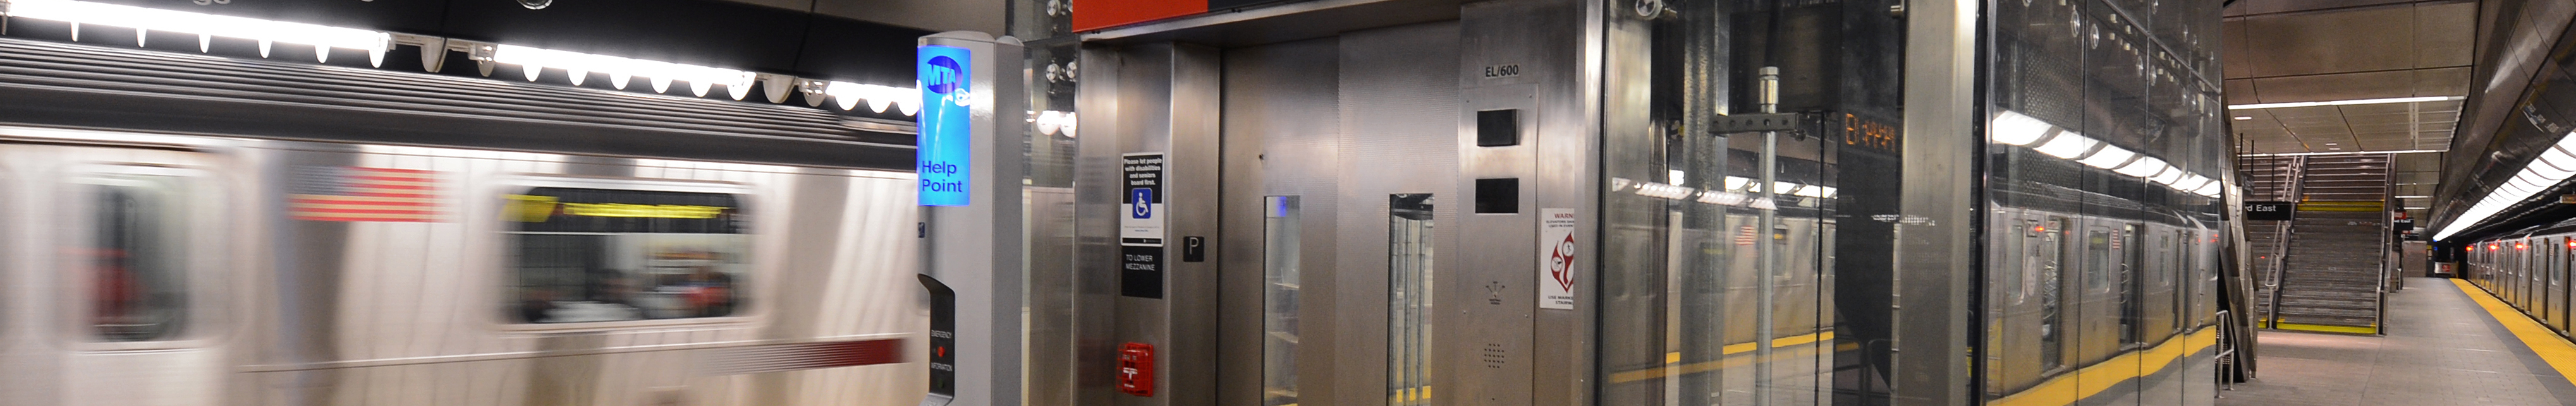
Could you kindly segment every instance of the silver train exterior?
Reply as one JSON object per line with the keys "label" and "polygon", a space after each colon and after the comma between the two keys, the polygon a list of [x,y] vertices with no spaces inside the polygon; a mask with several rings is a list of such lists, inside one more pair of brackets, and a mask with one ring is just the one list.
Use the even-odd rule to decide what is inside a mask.
{"label": "silver train exterior", "polygon": [[[2169,372],[2192,364],[2185,361],[2216,343],[2221,233],[2204,213],[2168,213],[2113,196],[2034,183],[2020,183],[2001,191],[2010,201],[1990,206],[1986,304],[1988,316],[1985,347],[1995,350],[1982,356],[1991,404],[2089,404],[2105,400],[2083,397],[2081,387],[2105,385],[2084,380],[2122,381],[2136,377],[2140,386],[2180,385]],[[2173,394],[2168,389],[2140,394]]]}
{"label": "silver train exterior", "polygon": [[[915,283],[913,176],[905,172],[542,153],[0,126],[0,271],[0,394],[0,405],[887,405],[916,403],[926,386],[919,359],[883,359],[884,352],[919,353],[927,317]],[[594,202],[581,214],[570,196],[552,213],[526,211],[528,196],[543,188],[639,191],[655,194],[733,195],[723,212],[740,235],[568,232],[570,240],[613,242],[631,269],[560,294],[611,286],[622,300],[576,301],[566,296],[539,306],[589,309],[525,310],[539,249],[525,246],[529,215],[627,217],[645,224],[712,217],[687,205]],[[362,216],[404,208],[392,204],[316,205],[311,194],[365,195],[345,187],[374,173],[426,174],[408,222]],[[713,278],[733,292],[720,310],[696,295]],[[855,361],[852,343],[896,344],[868,350],[880,359]],[[566,320],[638,320],[531,324],[521,315]],[[666,247],[713,242],[694,251]]]}
{"label": "silver train exterior", "polygon": [[2537,227],[2473,243],[2464,247],[2462,278],[2563,336],[2575,335],[2576,314],[2571,314],[2571,293],[2568,279],[2572,261],[2576,263],[2576,228],[2561,224]]}

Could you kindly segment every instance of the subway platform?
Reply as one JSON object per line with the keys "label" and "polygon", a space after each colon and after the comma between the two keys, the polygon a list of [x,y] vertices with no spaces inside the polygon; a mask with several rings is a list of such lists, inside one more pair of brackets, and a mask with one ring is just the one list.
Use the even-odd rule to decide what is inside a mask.
{"label": "subway platform", "polygon": [[2576,352],[2576,346],[2474,286],[2452,279],[2414,278],[2405,290],[2389,294],[2386,336],[2347,335],[2264,330],[2258,336],[2261,358],[2256,379],[2222,392],[2217,406],[2502,405],[2576,405]]}

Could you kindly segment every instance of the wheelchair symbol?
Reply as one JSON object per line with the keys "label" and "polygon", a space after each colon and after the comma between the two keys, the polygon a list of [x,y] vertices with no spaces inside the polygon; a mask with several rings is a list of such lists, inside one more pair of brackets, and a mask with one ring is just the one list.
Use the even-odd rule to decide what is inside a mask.
{"label": "wheelchair symbol", "polygon": [[1148,219],[1152,218],[1152,209],[1150,205],[1153,200],[1153,190],[1145,188],[1131,189],[1130,198],[1131,202],[1131,218],[1138,219]]}

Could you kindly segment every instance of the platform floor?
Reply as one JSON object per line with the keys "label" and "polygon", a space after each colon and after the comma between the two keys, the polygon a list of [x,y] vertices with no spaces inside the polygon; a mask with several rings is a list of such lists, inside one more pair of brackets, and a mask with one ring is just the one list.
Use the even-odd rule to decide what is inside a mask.
{"label": "platform floor", "polygon": [[[2534,337],[2528,329],[2540,328],[2518,313],[2506,313],[2504,321],[2469,295],[2487,295],[2481,290],[2446,279],[2416,278],[2405,282],[2407,288],[2389,296],[2386,336],[2370,336],[2274,331],[2260,331],[2257,379],[2220,393],[2219,406],[2527,405],[2531,406],[2576,405],[2576,385],[2524,341],[2530,339],[2561,340],[2537,343],[2554,356],[2566,359],[2565,341],[2553,335]],[[2504,323],[2522,322],[2526,333],[2519,337]]]}

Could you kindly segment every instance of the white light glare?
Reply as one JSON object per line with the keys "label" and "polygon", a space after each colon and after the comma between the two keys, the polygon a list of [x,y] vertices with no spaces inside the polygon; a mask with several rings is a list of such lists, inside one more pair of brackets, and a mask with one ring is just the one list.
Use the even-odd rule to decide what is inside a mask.
{"label": "white light glare", "polygon": [[2099,142],[2070,131],[2062,131],[2048,142],[2034,149],[2039,152],[2060,158],[2069,159],[2077,158],[2093,148]]}
{"label": "white light glare", "polygon": [[610,74],[614,86],[622,89],[630,77],[647,77],[652,83],[656,92],[667,92],[670,81],[687,81],[696,95],[702,97],[716,85],[724,85],[737,100],[747,96],[749,88],[755,81],[757,74],[739,70],[581,53],[503,44],[497,46],[491,58],[492,62],[520,65],[531,81],[542,68],[560,68],[576,77],[585,76],[591,72]]}
{"label": "white light glare", "polygon": [[2143,157],[2129,164],[2113,170],[2114,172],[2133,177],[2146,177],[2156,175],[2169,168],[2162,159],[2151,157]]}
{"label": "white light glare", "polygon": [[875,112],[883,113],[890,106],[897,107],[900,112],[909,115],[916,111],[921,99],[918,90],[914,89],[879,85],[834,81],[826,85],[824,94],[831,97],[843,110],[854,110],[863,101]]}
{"label": "white light glare", "polygon": [[2119,147],[2106,145],[2099,151],[2084,159],[2079,161],[2080,163],[2097,168],[2107,169],[2114,168],[2136,156],[2137,154]]}
{"label": "white light glare", "polygon": [[2019,146],[2024,146],[2037,141],[2048,133],[2052,126],[2035,118],[2010,111],[2005,111],[1998,114],[1991,126],[1992,137],[1995,142]]}
{"label": "white light glare", "polygon": [[1060,134],[1069,138],[1076,137],[1077,123],[1076,113],[1070,112],[1048,110],[1037,113],[1031,121],[1041,133],[1051,135]]}
{"label": "white light glare", "polygon": [[201,52],[205,49],[206,37],[213,36],[258,40],[261,44],[263,58],[270,43],[284,43],[316,46],[317,57],[326,60],[329,48],[344,48],[368,52],[372,63],[381,64],[383,54],[392,47],[392,36],[388,33],[366,30],[119,5],[69,0],[10,0],[5,2],[7,16],[69,22],[77,29],[80,25],[99,25],[133,28],[141,35],[145,31],[165,31],[200,35]]}
{"label": "white light glare", "polygon": [[2277,103],[2241,105],[2232,105],[2227,107],[2232,110],[2279,108],[2352,105],[2403,103],[2441,101],[2462,100],[2466,98],[2458,96],[2428,96],[2422,97],[2388,98],[2309,102]]}
{"label": "white light glare", "polygon": [[2556,147],[2542,153],[2541,157],[2532,160],[2512,178],[2492,191],[2475,205],[2447,224],[2441,232],[2435,235],[2434,240],[2441,240],[2475,225],[2538,194],[2553,189],[2572,176],[2576,176],[2576,170],[2561,170],[2558,165],[2576,164],[2576,156],[2567,156],[2565,149],[2576,145],[2576,137],[2563,135]]}
{"label": "white light glare", "polygon": [[1670,199],[1678,199],[1690,196],[1694,192],[1691,188],[1668,184],[1648,182],[1640,185],[1634,193],[1643,196]]}
{"label": "white light glare", "polygon": [[2179,170],[2167,170],[2163,174],[2149,180],[2156,183],[2168,185],[2174,185],[2186,177],[2185,171]]}

